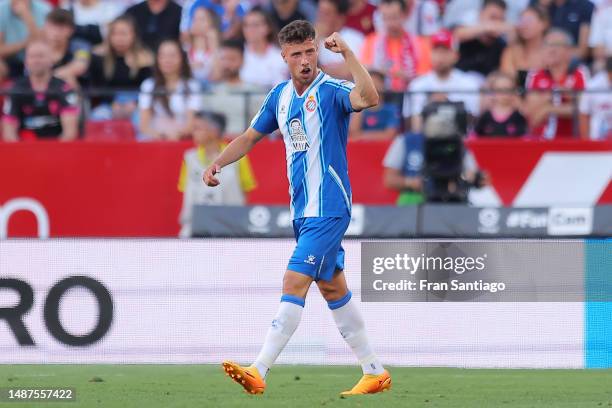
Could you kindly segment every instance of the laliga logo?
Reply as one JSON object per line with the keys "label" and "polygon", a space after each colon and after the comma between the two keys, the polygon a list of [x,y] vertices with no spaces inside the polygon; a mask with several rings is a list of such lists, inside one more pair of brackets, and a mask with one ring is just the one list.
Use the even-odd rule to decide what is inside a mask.
{"label": "laliga logo", "polygon": [[20,197],[7,201],[4,206],[0,206],[0,239],[4,239],[8,238],[8,225],[10,217],[15,213],[19,211],[28,211],[34,214],[37,221],[38,229],[38,237],[43,239],[49,237],[49,217],[43,205],[39,201],[29,198]]}

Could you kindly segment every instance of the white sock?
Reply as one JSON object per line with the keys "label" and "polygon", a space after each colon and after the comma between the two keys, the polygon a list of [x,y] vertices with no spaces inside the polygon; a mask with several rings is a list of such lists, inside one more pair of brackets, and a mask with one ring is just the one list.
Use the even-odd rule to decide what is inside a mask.
{"label": "white sock", "polygon": [[282,295],[281,302],[278,311],[268,331],[262,348],[258,356],[253,364],[258,370],[264,379],[269,370],[295,331],[299,324],[304,306],[304,299],[290,295]]}
{"label": "white sock", "polygon": [[343,298],[333,302],[328,302],[328,305],[332,312],[333,317],[339,330],[341,335],[353,351],[362,367],[363,374],[373,374],[378,375],[384,373],[384,368],[372,350],[369,343],[365,329],[365,325],[360,313],[353,302],[351,302],[351,292],[349,291]]}

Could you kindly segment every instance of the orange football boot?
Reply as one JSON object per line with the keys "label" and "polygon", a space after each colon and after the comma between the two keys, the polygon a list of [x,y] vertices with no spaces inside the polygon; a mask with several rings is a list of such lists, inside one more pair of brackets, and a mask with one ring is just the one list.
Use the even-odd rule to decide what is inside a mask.
{"label": "orange football boot", "polygon": [[342,395],[348,395],[371,394],[387,391],[391,388],[391,378],[389,373],[386,369],[382,374],[378,375],[369,374],[365,374],[354,387],[350,390],[345,391],[340,394]]}
{"label": "orange football boot", "polygon": [[228,376],[235,382],[241,385],[247,393],[254,394],[263,394],[266,384],[255,366],[243,367],[238,364],[231,361],[224,361],[222,364],[223,369]]}

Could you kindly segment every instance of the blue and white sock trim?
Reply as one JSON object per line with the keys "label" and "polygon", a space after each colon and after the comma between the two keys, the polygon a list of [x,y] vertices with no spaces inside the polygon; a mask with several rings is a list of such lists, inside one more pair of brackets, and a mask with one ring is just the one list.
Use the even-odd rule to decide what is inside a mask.
{"label": "blue and white sock trim", "polygon": [[305,305],[305,299],[299,297],[294,295],[287,294],[283,294],[281,297],[281,302],[286,302],[295,304],[299,306],[304,307]]}
{"label": "blue and white sock trim", "polygon": [[351,291],[348,291],[346,295],[340,299],[335,301],[329,302],[328,301],[328,305],[329,309],[334,310],[339,308],[343,306],[348,303],[352,296],[352,295]]}

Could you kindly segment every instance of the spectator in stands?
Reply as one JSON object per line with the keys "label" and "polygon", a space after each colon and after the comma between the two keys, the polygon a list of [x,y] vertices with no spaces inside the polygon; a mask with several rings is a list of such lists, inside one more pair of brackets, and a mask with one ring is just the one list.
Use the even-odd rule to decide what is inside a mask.
{"label": "spectator in stands", "polygon": [[346,18],[346,26],[355,29],[364,35],[368,35],[374,32],[374,12],[376,11],[376,7],[367,0],[349,0],[349,9]]}
{"label": "spectator in stands", "polygon": [[261,7],[255,7],[248,12],[244,19],[243,26],[243,32],[245,40],[244,53],[244,62],[240,71],[240,77],[242,81],[260,86],[263,88],[268,89],[288,78],[288,70],[286,65],[281,56],[279,47],[276,44],[276,32],[271,17]]}
{"label": "spectator in stands", "polygon": [[43,36],[51,50],[51,53],[54,64],[54,76],[62,79],[76,88],[79,84],[79,80],[83,82],[90,63],[90,45],[82,41],[71,41],[71,38],[74,33],[75,29],[74,21],[72,13],[63,9],[54,9],[47,15],[43,29]]}
{"label": "spectator in stands", "polygon": [[505,21],[506,5],[505,0],[484,0],[477,24],[470,26],[459,26],[454,31],[454,35],[460,43],[459,53],[460,57],[456,67],[466,72],[471,72],[479,74],[483,78],[499,68],[501,57],[506,45],[504,36],[512,33],[514,29],[513,25]]}
{"label": "spectator in stands", "polygon": [[189,0],[184,3],[180,25],[180,29],[184,42],[188,36],[187,34],[192,26],[196,10],[203,7],[212,12],[218,17],[220,30],[222,33],[221,40],[228,39],[239,39],[241,34],[242,25],[242,21],[247,11],[247,7],[237,0]]}
{"label": "spectator in stands", "polygon": [[[440,11],[439,5],[433,0],[406,0],[407,13],[408,17],[404,22],[404,29],[412,35],[423,37],[428,37],[441,30]],[[377,29],[382,26],[381,16],[379,12],[374,13],[374,24]]]}
{"label": "spectator in stands", "polygon": [[317,12],[316,6],[314,4],[312,0],[271,0],[269,12],[276,27],[280,29],[291,22],[297,20],[307,20],[311,22],[315,21]]}
{"label": "spectator in stands", "polygon": [[[386,102],[382,98],[377,106],[353,114],[350,119],[349,132],[351,140],[390,140],[397,135],[400,125],[400,113],[397,105]],[[385,77],[381,72],[371,70],[370,73],[377,90],[381,96],[384,95]]]}
{"label": "spectator in stands", "polygon": [[334,32],[338,32],[356,55],[360,55],[364,37],[359,31],[344,26],[346,21],[346,16],[349,6],[348,0],[319,0],[318,12],[316,26],[319,48],[319,54],[318,61],[325,72],[333,77],[338,78],[351,79],[350,71],[348,69],[341,54],[336,53],[329,50],[324,46],[325,39]]}
{"label": "spectator in stands", "polygon": [[93,45],[101,43],[106,36],[110,22],[123,13],[123,7],[115,1],[89,0],[62,0],[62,7],[73,12],[76,28],[74,36],[77,38],[82,39]]}
{"label": "spectator in stands", "polygon": [[152,68],[154,61],[152,53],[141,44],[136,32],[135,22],[131,16],[126,14],[117,18],[110,24],[108,37],[102,46],[93,54],[89,70],[90,83],[93,87],[103,89],[107,91],[126,91],[133,90],[134,92],[121,92],[117,94],[104,96],[97,101],[97,106],[92,110],[91,118],[95,120],[122,119],[129,119],[136,112],[138,97],[138,90],[144,80],[152,75]]}
{"label": "spectator in stands", "polygon": [[519,100],[515,78],[503,72],[493,72],[489,77],[490,89],[486,90],[491,93],[491,105],[477,120],[474,130],[475,134],[480,137],[519,137],[524,136],[527,132],[527,121],[518,109]]}
{"label": "spectator in stands", "polygon": [[227,118],[227,132],[235,137],[243,131],[252,117],[258,110],[262,101],[262,88],[254,84],[243,82],[240,76],[240,71],[244,60],[242,43],[235,40],[228,40],[223,42],[220,51],[220,71],[222,75],[221,80],[212,87],[212,94],[204,96],[206,108],[222,114]]}
{"label": "spectator in stands", "polygon": [[441,24],[440,11],[439,5],[434,0],[410,0],[409,15],[407,30],[415,35],[428,37],[438,32],[442,28]]}
{"label": "spectator in stands", "polygon": [[594,71],[597,72],[605,68],[606,55],[612,55],[612,0],[606,0],[608,1],[600,6],[594,15],[591,26],[589,40],[589,46],[593,48],[594,65]]}
{"label": "spectator in stands", "polygon": [[424,45],[420,42],[418,37],[414,37],[404,29],[403,24],[407,17],[407,6],[404,0],[381,0],[378,9],[382,17],[383,27],[378,31],[369,35],[366,39],[363,47],[361,61],[371,68],[383,72],[387,79],[386,89],[398,92],[403,92],[411,81],[419,74],[428,71],[428,63],[424,55]]}
{"label": "spectator in stands", "polygon": [[219,65],[219,50],[221,34],[219,17],[212,9],[204,7],[198,7],[194,13],[186,47],[190,65],[194,77],[203,84],[206,85],[219,79],[220,75],[217,68]]}
{"label": "spectator in stands", "polygon": [[517,26],[517,36],[516,41],[505,49],[502,56],[500,69],[504,72],[512,76],[516,77],[520,88],[524,88],[528,72],[532,70],[538,70],[543,68],[543,64],[542,47],[545,34],[549,27],[548,15],[541,8],[530,6],[524,10]]}
{"label": "spectator in stands", "polygon": [[168,39],[179,40],[179,26],[181,18],[181,8],[174,0],[145,0],[127,9],[126,13],[131,15],[135,20],[138,28],[141,41],[145,45],[151,50],[155,51],[162,40]]}
{"label": "spectator in stands", "polygon": [[2,119],[3,129],[3,137],[5,141],[32,140],[36,139],[57,138],[64,141],[74,140],[77,136],[78,108],[76,95],[70,85],[62,80],[53,76],[52,68],[53,64],[52,51],[44,41],[34,40],[26,47],[25,65],[29,75],[16,80],[4,105],[4,115]]}
{"label": "spectator in stands", "polygon": [[582,138],[595,140],[612,139],[612,56],[607,56],[605,70],[600,72],[589,81],[586,88],[588,92],[582,94],[580,102],[580,133]]}
{"label": "spectator in stands", "polygon": [[429,100],[447,100],[455,102],[463,102],[468,113],[476,117],[479,113],[479,99],[478,94],[480,83],[474,77],[459,70],[454,67],[458,59],[457,46],[451,32],[443,30],[431,37],[431,43],[432,47],[431,56],[432,70],[426,74],[417,77],[410,85],[408,89],[410,93],[405,95],[403,107],[403,117],[410,121],[405,125],[414,132],[420,132],[422,125],[421,116],[423,109]]}
{"label": "spectator in stands", "polygon": [[241,5],[239,0],[221,0],[221,4],[223,8],[223,12],[221,19],[222,39],[240,39],[242,35],[242,21],[246,12],[245,8]]}
{"label": "spectator in stands", "polygon": [[246,194],[256,188],[256,182],[247,156],[223,168],[223,172],[219,173],[220,185],[214,188],[208,187],[202,180],[202,175],[207,167],[213,162],[227,145],[222,139],[225,126],[225,117],[221,114],[205,112],[199,112],[194,118],[193,139],[196,147],[185,151],[178,184],[178,190],[183,193],[183,203],[179,219],[181,228],[179,236],[183,238],[192,237],[193,205],[246,205]]}
{"label": "spectator in stands", "polygon": [[197,81],[193,79],[186,54],[176,40],[165,40],[160,43],[155,60],[153,77],[144,81],[141,86],[138,104],[140,115],[139,138],[144,139],[167,140],[177,140],[191,136],[192,131],[194,114],[201,109],[201,102],[200,87]]}
{"label": "spectator in stands", "polygon": [[582,91],[585,86],[585,75],[579,65],[572,62],[574,45],[571,35],[562,29],[556,28],[550,30],[545,37],[543,54],[544,58],[544,69],[531,72],[527,80],[527,90],[526,111],[533,135],[547,139],[573,137],[577,132],[578,122],[574,121],[575,105],[575,98],[571,91]]}
{"label": "spectator in stands", "polygon": [[[484,0],[453,0],[446,3],[443,15],[443,25],[449,29],[453,29],[459,26],[473,26],[478,24],[479,14],[482,8]],[[530,0],[509,0],[506,5],[507,6],[506,15],[506,21],[511,24],[517,23],[523,10],[528,6]]]}
{"label": "spectator in stands", "polygon": [[594,9],[593,3],[589,0],[531,0],[531,4],[545,8],[548,12],[552,27],[559,28],[569,33],[575,45],[575,53],[578,58],[585,59],[589,53],[588,42],[591,22]]}
{"label": "spectator in stands", "polygon": [[10,76],[14,77],[21,76],[23,69],[24,50],[29,40],[36,37],[44,23],[45,18],[51,8],[45,1],[39,0],[0,0],[0,57],[5,60],[10,69]]}

